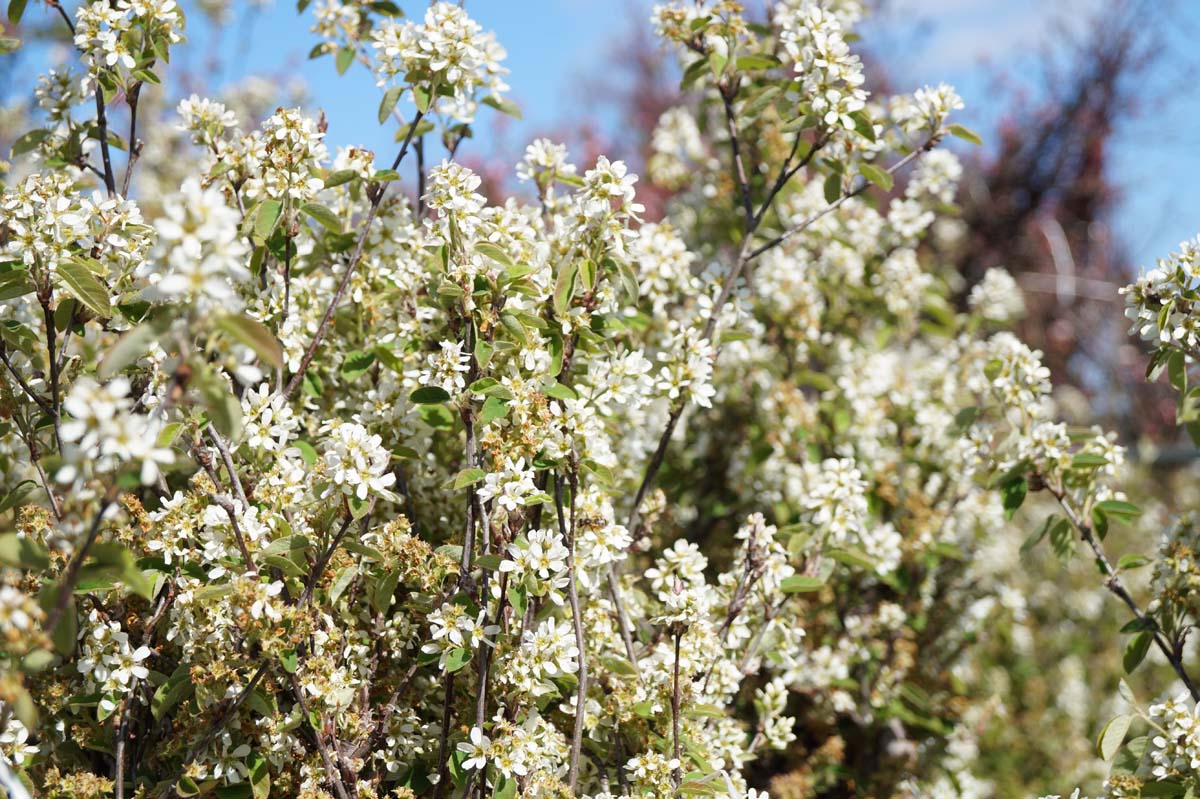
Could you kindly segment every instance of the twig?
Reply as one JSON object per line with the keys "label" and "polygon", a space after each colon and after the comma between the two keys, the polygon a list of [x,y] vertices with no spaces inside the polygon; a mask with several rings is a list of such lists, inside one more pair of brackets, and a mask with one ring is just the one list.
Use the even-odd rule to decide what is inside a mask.
{"label": "twig", "polygon": [[209,425],[208,432],[221,457],[224,464],[237,498],[242,506],[242,512],[248,512],[250,508],[242,483],[233,462],[229,447],[215,426]]}
{"label": "twig", "polygon": [[[50,413],[53,424],[56,443],[59,453],[63,453],[63,445],[61,433],[61,409],[59,393],[59,370],[56,355],[56,329],[53,310],[51,306],[51,289],[47,289],[44,295],[39,291],[39,300],[43,310],[43,316],[46,329],[46,339],[48,366],[50,381]],[[63,335],[70,336],[69,328]]]}
{"label": "twig", "polygon": [[108,140],[108,133],[106,107],[103,97],[103,88],[98,84],[95,91],[95,103],[97,111],[97,124],[104,171],[104,181],[108,196],[113,197],[116,193],[115,177],[112,165]]}
{"label": "twig", "polygon": [[[125,197],[128,193],[134,166],[140,156],[141,150],[141,143],[137,141],[136,136],[137,116],[140,93],[145,83],[137,79],[127,93],[126,97],[130,112],[130,121],[128,145],[129,151],[121,189],[121,196]],[[153,60],[147,65],[147,69],[153,66]]]}
{"label": "twig", "polygon": [[[331,785],[340,799],[349,799],[349,794],[343,782],[341,770],[335,766],[329,752],[321,730],[313,726],[314,737],[328,777]],[[303,691],[294,674],[289,675],[291,688],[306,717],[310,717],[308,706],[304,698]]]}
{"label": "twig", "polygon": [[[341,279],[312,339],[301,360],[299,367],[283,392],[284,398],[290,398],[301,384],[303,377],[320,345],[362,256],[370,229],[390,184],[384,183],[377,189],[372,198],[368,215],[362,224],[362,228],[353,252]],[[392,170],[396,170],[404,158],[423,113],[418,111],[406,135],[401,148],[392,165]]]}
{"label": "twig", "polygon": [[97,538],[101,524],[108,509],[112,505],[116,489],[110,489],[96,514],[84,543],[69,563],[62,579],[59,584],[54,606],[42,628],[52,634],[70,603],[79,574],[88,551]]}
{"label": "twig", "polygon": [[582,749],[587,691],[588,686],[586,650],[576,579],[575,546],[575,530],[576,526],[575,503],[578,490],[578,482],[575,473],[571,472],[570,522],[569,531],[564,515],[562,477],[555,475],[554,496],[560,534],[567,544],[568,586],[568,598],[572,613],[574,631],[578,656],[577,688],[575,703],[575,714],[568,773],[568,785],[571,795],[575,794],[578,778],[580,757]]}
{"label": "twig", "polygon": [[6,347],[0,343],[0,361],[5,365],[12,376],[19,386],[30,399],[35,402],[42,411],[49,415],[53,416],[53,410],[47,401],[35,393],[18,371],[16,370],[8,356]]}
{"label": "twig", "polygon": [[1092,525],[1083,520],[1067,500],[1065,492],[1061,487],[1048,486],[1048,490],[1055,498],[1069,521],[1079,534],[1082,540],[1089,545],[1105,578],[1104,586],[1125,604],[1138,620],[1148,624],[1153,632],[1153,639],[1191,695],[1193,701],[1200,702],[1200,692],[1194,684],[1184,668],[1181,653],[1175,650],[1159,631],[1157,624],[1144,613],[1127,589],[1094,533]]}
{"label": "twig", "polygon": [[674,652],[672,697],[673,758],[676,764],[672,773],[673,783],[677,793],[682,782],[681,755],[681,699],[680,676],[680,660],[681,642],[683,631],[681,627],[677,625],[675,630],[674,641]]}
{"label": "twig", "polygon": [[[836,210],[847,201],[863,193],[872,185],[869,181],[863,180],[855,189],[844,193],[834,201],[769,241],[751,251],[744,260],[751,261],[797,234],[804,231],[817,221]],[[889,174],[894,174],[933,148],[940,139],[940,133],[932,136],[919,148],[910,153],[885,171]]]}

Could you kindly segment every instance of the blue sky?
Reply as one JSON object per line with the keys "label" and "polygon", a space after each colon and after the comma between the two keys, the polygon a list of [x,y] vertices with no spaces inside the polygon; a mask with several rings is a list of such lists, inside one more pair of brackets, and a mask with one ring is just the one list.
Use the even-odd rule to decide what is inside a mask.
{"label": "blue sky", "polygon": [[[967,105],[959,120],[987,135],[1008,101],[995,103],[997,74],[1025,84],[1036,53],[1105,8],[1105,0],[884,0],[884,11],[865,26],[864,37],[881,56],[897,91],[944,80],[957,86]],[[515,157],[530,136],[558,129],[580,109],[591,110],[589,81],[602,77],[620,52],[620,39],[640,17],[647,25],[651,0],[467,0],[467,10],[507,48],[511,97],[521,105],[525,117],[505,130],[502,152]],[[1181,0],[1182,11],[1171,21],[1180,42],[1149,77],[1147,95],[1156,105],[1123,131],[1111,156],[1122,199],[1114,224],[1134,263],[1148,265],[1200,230],[1200,129],[1196,126],[1195,63],[1186,63],[1186,46],[1200,30],[1200,2]],[[337,77],[331,57],[310,61],[306,55],[316,39],[309,31],[312,13],[298,18],[293,0],[279,0],[269,9],[254,12],[240,0],[233,0],[239,18],[250,26],[231,25],[218,39],[220,71],[205,73],[217,84],[255,73],[299,78],[307,84],[314,104],[329,116],[329,145],[359,145],[374,149],[381,159],[391,158],[393,125],[380,126],[376,120],[379,92],[365,69],[355,64],[345,76]],[[180,0],[189,13],[191,46],[179,50],[189,67],[197,69],[214,36],[190,0]],[[480,115],[477,137],[486,138],[495,115],[489,111]],[[1165,8],[1172,0],[1158,0],[1148,8]],[[401,3],[416,14],[423,3]],[[1161,94],[1176,96],[1170,103],[1158,103]],[[619,120],[601,117],[602,124],[619,124]],[[31,3],[31,15],[42,10]]]}

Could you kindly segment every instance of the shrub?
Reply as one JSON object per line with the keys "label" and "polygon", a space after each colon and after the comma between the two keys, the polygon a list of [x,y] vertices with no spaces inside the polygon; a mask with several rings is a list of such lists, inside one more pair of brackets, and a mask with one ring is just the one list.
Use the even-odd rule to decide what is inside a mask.
{"label": "shrub", "polygon": [[[688,102],[662,116],[648,174],[676,191],[666,221],[642,224],[634,176],[620,160],[576,166],[558,143],[534,140],[516,171],[526,188],[500,202],[482,197],[479,177],[455,158],[485,106],[508,114],[503,49],[458,6],[439,1],[411,20],[388,2],[318,3],[314,57],[372,70],[380,86],[379,123],[398,126],[391,162],[360,148],[327,149],[322,121],[294,107],[247,119],[247,98],[181,98],[175,111],[158,113],[165,64],[183,43],[184,16],[171,0],[121,0],[58,10],[79,51],[79,70],[50,72],[38,81],[39,124],[18,140],[1,199],[0,345],[5,534],[0,537],[4,730],[0,781],[11,795],[152,797],[669,796],[759,797],[980,795],[990,788],[971,772],[975,736],[988,712],[970,676],[974,642],[1020,598],[1004,588],[1013,566],[995,562],[1011,515],[1031,492],[1048,491],[1064,508],[1041,531],[1061,551],[1078,537],[1097,549],[1105,526],[1138,512],[1107,485],[1124,452],[1100,431],[1077,436],[1053,421],[1047,370],[1002,324],[1021,309],[1014,282],[997,270],[956,310],[948,271],[923,246],[932,237],[961,236],[951,203],[960,167],[943,139],[977,137],[948,119],[962,103],[946,85],[888,98],[868,96],[851,42],[857,1],[777,3],[767,19],[746,17],[736,3],[662,5],[653,12],[657,34],[679,55]],[[1134,662],[1156,643],[1179,665],[1191,604],[1139,610],[1110,568],[1106,583],[1135,610]],[[1100,739],[1106,755],[1130,725],[1121,720]],[[1186,374],[1180,343],[1158,361]]]}

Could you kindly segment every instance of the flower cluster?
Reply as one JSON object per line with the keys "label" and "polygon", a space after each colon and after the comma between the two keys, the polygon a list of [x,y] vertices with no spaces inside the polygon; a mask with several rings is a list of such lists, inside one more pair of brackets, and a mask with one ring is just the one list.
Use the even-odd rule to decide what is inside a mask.
{"label": "flower cluster", "polygon": [[399,78],[417,85],[426,98],[446,93],[446,98],[437,100],[436,109],[461,122],[470,123],[474,118],[478,93],[485,90],[490,98],[497,98],[509,88],[502,79],[508,70],[499,65],[506,55],[492,33],[483,33],[481,27],[458,5],[443,1],[434,3],[426,10],[423,23],[410,20],[400,23],[388,20],[374,32],[372,44],[376,51],[376,70],[382,85]]}

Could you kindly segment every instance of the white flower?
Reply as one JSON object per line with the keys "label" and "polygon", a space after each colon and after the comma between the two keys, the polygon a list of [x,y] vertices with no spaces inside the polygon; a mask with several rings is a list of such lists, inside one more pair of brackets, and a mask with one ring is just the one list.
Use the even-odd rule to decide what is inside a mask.
{"label": "white flower", "polygon": [[467,770],[486,769],[489,760],[493,754],[493,746],[491,740],[484,734],[482,728],[474,727],[470,730],[469,741],[462,741],[457,744],[457,750],[468,756],[462,763],[462,767]]}
{"label": "white flower", "polygon": [[388,499],[396,499],[389,489],[396,481],[395,475],[388,472],[390,454],[382,446],[382,436],[369,433],[362,425],[355,423],[336,423],[330,431],[329,447],[324,456],[325,466],[334,485],[340,487],[345,494],[364,501],[372,494]]}

